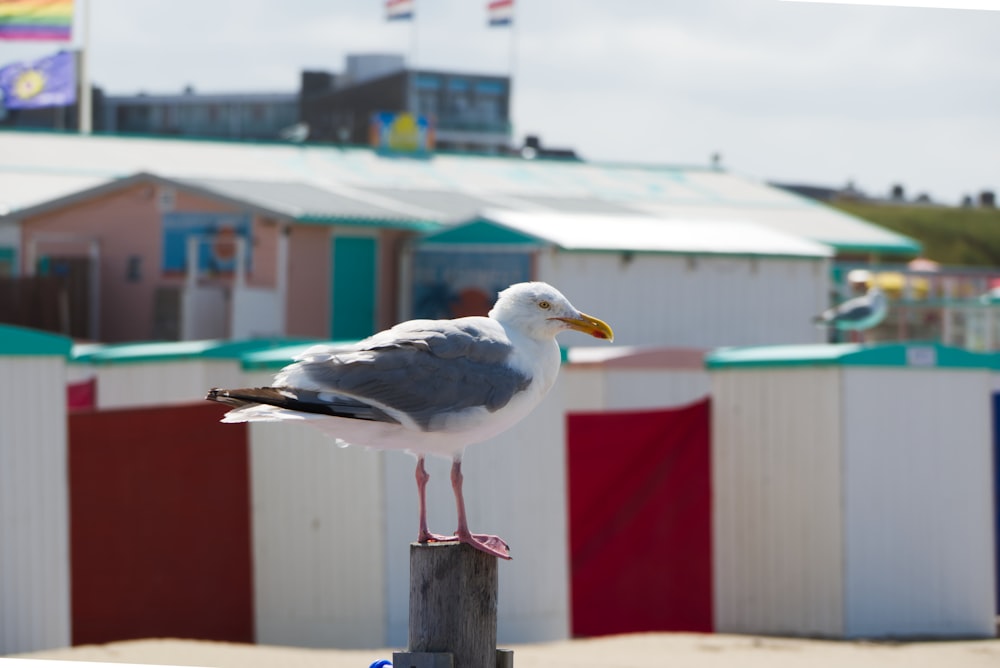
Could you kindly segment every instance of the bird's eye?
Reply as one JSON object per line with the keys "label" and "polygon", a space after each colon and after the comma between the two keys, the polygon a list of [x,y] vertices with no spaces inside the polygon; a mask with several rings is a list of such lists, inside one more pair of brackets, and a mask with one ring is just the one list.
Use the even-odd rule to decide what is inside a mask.
{"label": "bird's eye", "polygon": [[551,306],[550,302],[543,300],[538,302],[538,306],[543,309],[547,310],[551,308]]}

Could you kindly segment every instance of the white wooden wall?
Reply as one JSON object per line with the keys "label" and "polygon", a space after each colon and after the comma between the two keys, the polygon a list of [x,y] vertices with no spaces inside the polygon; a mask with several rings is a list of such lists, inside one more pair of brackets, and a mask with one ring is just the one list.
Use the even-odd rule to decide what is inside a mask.
{"label": "white wooden wall", "polygon": [[171,360],[139,360],[132,362],[119,362],[91,365],[97,380],[97,409],[110,409],[194,402],[203,400],[208,389],[215,387],[235,387],[243,380],[239,360],[200,359],[196,358]]}
{"label": "white wooden wall", "polygon": [[723,369],[712,371],[713,419],[713,537],[715,629],[720,632],[841,637],[992,637],[995,633],[995,571],[991,437],[990,379],[987,370],[850,367]]}
{"label": "white wooden wall", "polygon": [[843,634],[843,547],[841,497],[841,400],[837,368],[804,369],[741,369],[713,371],[712,378],[713,589],[715,630],[724,633],[758,633],[780,635],[839,636]]}
{"label": "white wooden wall", "polygon": [[[580,310],[609,322],[615,331],[617,345],[691,346],[709,348],[724,346],[823,342],[823,332],[812,324],[811,319],[828,306],[829,269],[827,260],[703,256],[693,257],[638,253],[627,259],[618,253],[550,252],[539,253],[537,276],[561,290]],[[559,337],[564,346],[601,345],[599,341],[573,333]]]}
{"label": "white wooden wall", "polygon": [[63,357],[0,357],[0,411],[0,655],[69,646],[70,642],[69,539],[67,445],[65,395],[66,371]]}
{"label": "white wooden wall", "polygon": [[869,369],[848,366],[843,374],[844,460],[845,635],[849,637],[906,636],[994,637],[995,633],[995,560],[990,378],[987,370],[929,369]]}
{"label": "white wooden wall", "polygon": [[381,647],[385,642],[385,560],[382,453],[356,448],[338,448],[327,435],[304,424],[262,423],[250,427],[254,585],[257,642],[265,644],[350,648]]}

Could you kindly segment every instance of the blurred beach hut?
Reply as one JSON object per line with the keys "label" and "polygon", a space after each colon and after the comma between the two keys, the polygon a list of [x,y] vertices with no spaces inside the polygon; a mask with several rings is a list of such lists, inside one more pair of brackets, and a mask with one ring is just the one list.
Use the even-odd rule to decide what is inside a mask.
{"label": "blurred beach hut", "polygon": [[862,346],[846,344],[732,349],[713,352],[707,360],[712,382],[712,461],[715,630],[719,632],[857,638],[910,637],[991,637],[995,635],[995,564],[989,362],[988,356],[932,344]]}
{"label": "blurred beach hut", "polygon": [[72,343],[69,338],[8,325],[0,325],[0,376],[6,380],[0,387],[0,560],[0,655],[66,646],[70,643],[69,536],[69,504],[67,492],[67,449],[66,366]]}
{"label": "blurred beach hut", "polygon": [[498,290],[519,281],[540,280],[555,285],[583,309],[615,324],[616,344],[677,347],[819,342],[823,333],[812,325],[811,317],[826,308],[830,284],[829,260],[834,251],[828,246],[742,220],[689,220],[648,216],[500,210],[482,211],[478,216],[443,231],[427,235],[415,246],[403,275],[412,277],[412,292],[405,312],[412,317],[449,317],[486,313]]}

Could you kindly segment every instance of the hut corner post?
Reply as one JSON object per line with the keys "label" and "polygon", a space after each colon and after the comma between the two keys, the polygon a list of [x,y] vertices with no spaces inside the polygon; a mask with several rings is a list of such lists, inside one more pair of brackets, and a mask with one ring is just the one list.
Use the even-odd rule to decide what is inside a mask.
{"label": "hut corner post", "polygon": [[498,582],[498,559],[461,543],[412,544],[410,548],[409,637],[407,651],[393,653],[393,668],[513,668],[513,651],[496,649]]}

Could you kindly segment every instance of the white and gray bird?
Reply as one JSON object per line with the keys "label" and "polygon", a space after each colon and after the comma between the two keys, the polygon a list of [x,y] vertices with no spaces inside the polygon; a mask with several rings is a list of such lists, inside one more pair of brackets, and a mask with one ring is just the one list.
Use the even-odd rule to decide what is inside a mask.
{"label": "white and gray bird", "polygon": [[825,311],[813,319],[817,325],[832,327],[840,330],[853,331],[862,331],[870,329],[881,323],[885,318],[888,312],[888,301],[884,292],[877,285],[872,285],[864,295],[850,299]]}
{"label": "white and gray bird", "polygon": [[[410,452],[417,457],[416,474],[419,508],[418,542],[460,541],[495,556],[510,559],[508,545],[497,536],[469,532],[462,489],[461,461],[466,446],[487,440],[516,424],[539,404],[555,382],[560,365],[560,349],[554,337],[564,330],[576,330],[601,339],[613,340],[613,329],[600,319],[579,312],[555,287],[539,282],[514,284],[502,292],[487,317],[476,316],[445,320],[411,320],[348,346],[317,345],[309,349],[277,374],[270,388],[212,389],[205,398],[235,407],[224,415],[222,422],[308,421],[346,444]],[[444,456],[452,460],[451,480],[457,508],[458,526],[454,536],[433,535],[427,528],[425,488],[429,477],[423,464],[426,455]]]}
{"label": "white and gray bird", "polygon": [[308,123],[303,122],[299,122],[281,129],[278,134],[279,138],[285,140],[295,143],[303,143],[308,139],[310,132],[310,127]]}

